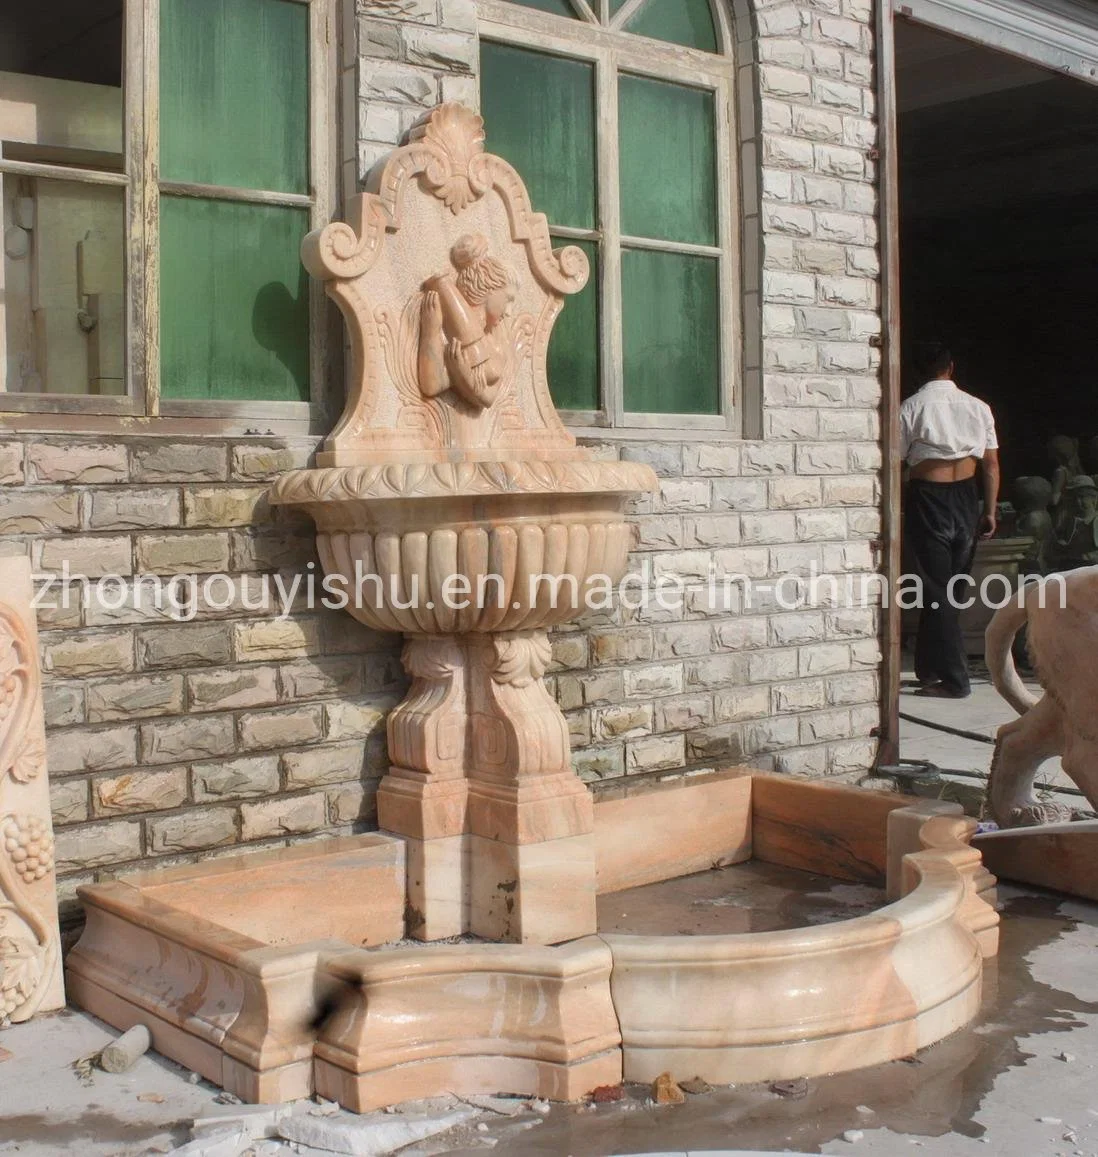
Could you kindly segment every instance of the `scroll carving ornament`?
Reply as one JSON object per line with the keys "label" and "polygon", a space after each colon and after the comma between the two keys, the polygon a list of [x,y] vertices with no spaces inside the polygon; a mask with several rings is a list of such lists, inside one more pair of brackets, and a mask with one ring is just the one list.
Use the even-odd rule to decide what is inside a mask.
{"label": "scroll carving ornament", "polygon": [[[31,891],[52,872],[54,842],[47,823],[42,818],[12,812],[0,816],[0,1021],[26,1019],[36,1010],[53,967],[56,948],[50,925],[36,906]],[[34,726],[38,695],[28,634],[19,618],[0,605],[0,787],[6,777],[23,786],[42,775],[45,764],[44,742],[40,729]]]}

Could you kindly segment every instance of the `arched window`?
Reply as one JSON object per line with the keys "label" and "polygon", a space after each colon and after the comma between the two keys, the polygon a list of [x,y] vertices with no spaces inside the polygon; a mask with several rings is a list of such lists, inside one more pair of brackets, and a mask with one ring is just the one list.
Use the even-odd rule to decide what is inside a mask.
{"label": "arched window", "polygon": [[727,428],[734,405],[739,317],[735,288],[735,225],[732,162],[733,73],[729,35],[717,4],[701,0],[480,0],[480,93],[489,149],[510,160],[527,182],[535,208],[547,213],[553,237],[582,246],[591,260],[593,275],[586,291],[569,302],[557,324],[550,349],[549,378],[557,405],[574,424],[624,427]]}

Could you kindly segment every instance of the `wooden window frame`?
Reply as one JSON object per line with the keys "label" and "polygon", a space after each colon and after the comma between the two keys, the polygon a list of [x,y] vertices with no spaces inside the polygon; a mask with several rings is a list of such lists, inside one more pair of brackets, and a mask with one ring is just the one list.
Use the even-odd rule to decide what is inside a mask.
{"label": "wooden window frame", "polygon": [[[480,39],[592,63],[596,74],[596,174],[599,220],[595,230],[550,226],[550,234],[563,242],[578,239],[601,243],[601,273],[598,295],[600,335],[600,390],[604,408],[592,411],[560,410],[565,424],[579,434],[611,430],[624,436],[649,436],[653,429],[688,435],[738,434],[744,410],[741,364],[742,322],[738,289],[741,285],[738,176],[734,158],[739,148],[735,115],[736,76],[733,33],[724,4],[711,3],[718,40],[717,55],[624,32],[624,26],[645,0],[627,0],[606,28],[597,19],[608,19],[609,0],[573,0],[582,17],[570,20],[504,0],[476,0]],[[663,414],[625,411],[624,398],[620,262],[622,246],[715,257],[719,259],[720,371],[720,414]],[[716,143],[718,245],[711,246],[628,237],[621,233],[618,156],[618,75],[623,73],[680,84],[714,93]]]}
{"label": "wooden window frame", "polygon": [[146,432],[202,432],[231,434],[323,432],[336,408],[332,361],[332,312],[321,284],[309,278],[309,401],[244,401],[205,399],[162,399],[160,392],[159,337],[159,205],[161,193],[239,202],[309,208],[311,229],[331,221],[336,203],[335,128],[338,23],[337,0],[288,0],[309,7],[309,194],[295,194],[160,180],[159,173],[159,42],[160,0],[123,0],[123,170],[114,172],[0,159],[0,174],[50,178],[120,187],[125,191],[124,269],[126,290],[124,394],[118,396],[0,392],[0,413],[9,427],[105,433],[118,428],[118,419],[136,420]]}

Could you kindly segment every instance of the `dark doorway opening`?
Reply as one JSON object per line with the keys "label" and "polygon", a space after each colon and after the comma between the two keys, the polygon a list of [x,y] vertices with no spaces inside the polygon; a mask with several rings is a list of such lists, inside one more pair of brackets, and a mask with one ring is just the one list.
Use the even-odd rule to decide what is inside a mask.
{"label": "dark doorway opening", "polygon": [[[899,152],[901,307],[905,355],[913,342],[928,337],[946,342],[956,354],[958,384],[993,405],[1000,435],[1004,496],[1010,497],[1011,480],[1021,475],[1052,473],[1045,446],[1054,434],[1079,438],[1087,472],[1098,472],[1098,461],[1087,460],[1087,442],[1098,433],[1098,87],[909,21],[897,20],[895,30]],[[918,387],[904,356],[904,394]]]}

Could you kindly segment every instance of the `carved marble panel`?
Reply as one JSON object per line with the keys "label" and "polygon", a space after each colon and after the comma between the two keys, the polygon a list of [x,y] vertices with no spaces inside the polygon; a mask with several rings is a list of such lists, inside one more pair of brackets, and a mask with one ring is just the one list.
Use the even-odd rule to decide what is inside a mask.
{"label": "carved marble panel", "polygon": [[30,563],[26,558],[0,558],[0,1020],[25,1021],[38,1012],[64,1007],[53,853],[54,848],[46,763],[41,687]]}

